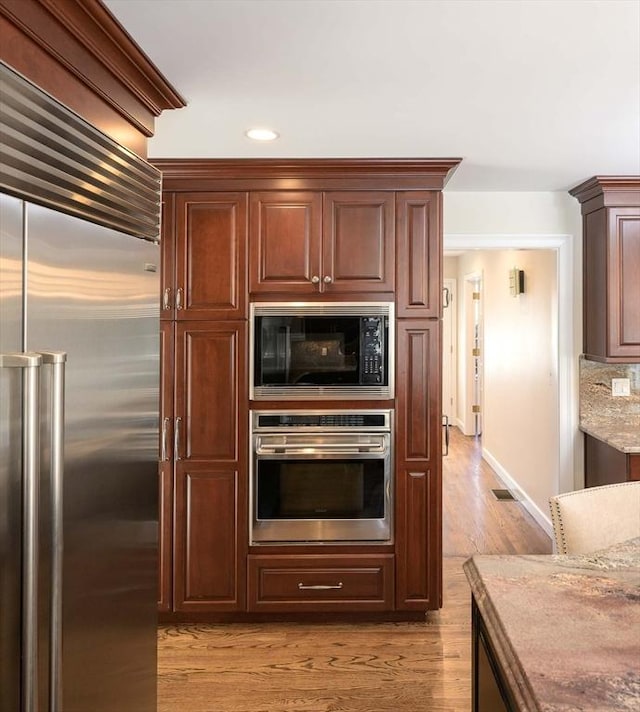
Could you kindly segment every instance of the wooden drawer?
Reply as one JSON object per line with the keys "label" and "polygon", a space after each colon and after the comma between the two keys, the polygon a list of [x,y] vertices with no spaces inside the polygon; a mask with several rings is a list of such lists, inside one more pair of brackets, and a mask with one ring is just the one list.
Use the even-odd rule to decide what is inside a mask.
{"label": "wooden drawer", "polygon": [[248,611],[280,612],[297,611],[393,611],[394,589],[394,555],[303,555],[295,556],[249,555],[248,560]]}

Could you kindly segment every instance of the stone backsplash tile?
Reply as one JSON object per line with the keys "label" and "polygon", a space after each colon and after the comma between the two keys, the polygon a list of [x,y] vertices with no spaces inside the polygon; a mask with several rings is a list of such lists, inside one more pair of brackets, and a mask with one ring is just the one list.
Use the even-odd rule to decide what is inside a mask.
{"label": "stone backsplash tile", "polygon": [[[591,361],[580,357],[580,427],[606,441],[611,437],[618,439],[623,435],[625,445],[632,447],[640,446],[640,364],[609,364]],[[611,382],[612,378],[629,378],[631,396],[613,397],[611,393]]]}

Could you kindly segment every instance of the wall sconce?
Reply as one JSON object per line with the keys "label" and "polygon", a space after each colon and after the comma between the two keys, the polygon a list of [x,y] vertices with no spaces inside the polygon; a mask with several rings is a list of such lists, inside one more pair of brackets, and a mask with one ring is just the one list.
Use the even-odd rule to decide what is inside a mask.
{"label": "wall sconce", "polygon": [[515,267],[509,271],[509,276],[510,294],[514,297],[525,292],[525,276],[524,271]]}

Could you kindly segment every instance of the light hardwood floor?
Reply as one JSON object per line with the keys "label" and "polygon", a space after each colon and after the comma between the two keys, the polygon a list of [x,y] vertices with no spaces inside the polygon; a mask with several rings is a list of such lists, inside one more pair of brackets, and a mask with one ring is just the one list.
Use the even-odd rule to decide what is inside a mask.
{"label": "light hardwood floor", "polygon": [[470,593],[461,565],[473,553],[551,553],[551,541],[519,503],[496,500],[490,490],[504,486],[481,458],[478,443],[452,427],[450,455],[443,462],[444,607],[438,612],[429,613],[425,622],[397,623],[286,623],[203,625],[185,627],[163,626],[159,632],[159,712],[470,712]]}

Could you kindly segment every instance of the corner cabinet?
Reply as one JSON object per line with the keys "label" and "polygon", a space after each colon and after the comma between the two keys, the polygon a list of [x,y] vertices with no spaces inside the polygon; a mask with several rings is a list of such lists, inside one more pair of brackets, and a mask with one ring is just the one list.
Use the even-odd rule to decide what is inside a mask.
{"label": "corner cabinet", "polygon": [[[161,494],[162,542],[159,608],[166,620],[244,620],[253,616],[359,614],[388,619],[415,619],[442,605],[440,351],[442,228],[442,188],[459,159],[349,159],[267,160],[156,159],[151,162],[163,172],[163,366]],[[271,546],[249,546],[249,417],[251,408],[304,409],[351,409],[353,401],[290,402],[248,401],[248,306],[251,301],[394,301],[396,309],[395,400],[359,401],[356,407],[394,409],[393,539],[390,543]]]}
{"label": "corner cabinet", "polygon": [[581,203],[583,218],[583,269],[584,353],[586,358],[604,362],[640,362],[640,177],[595,177],[570,191]]}

